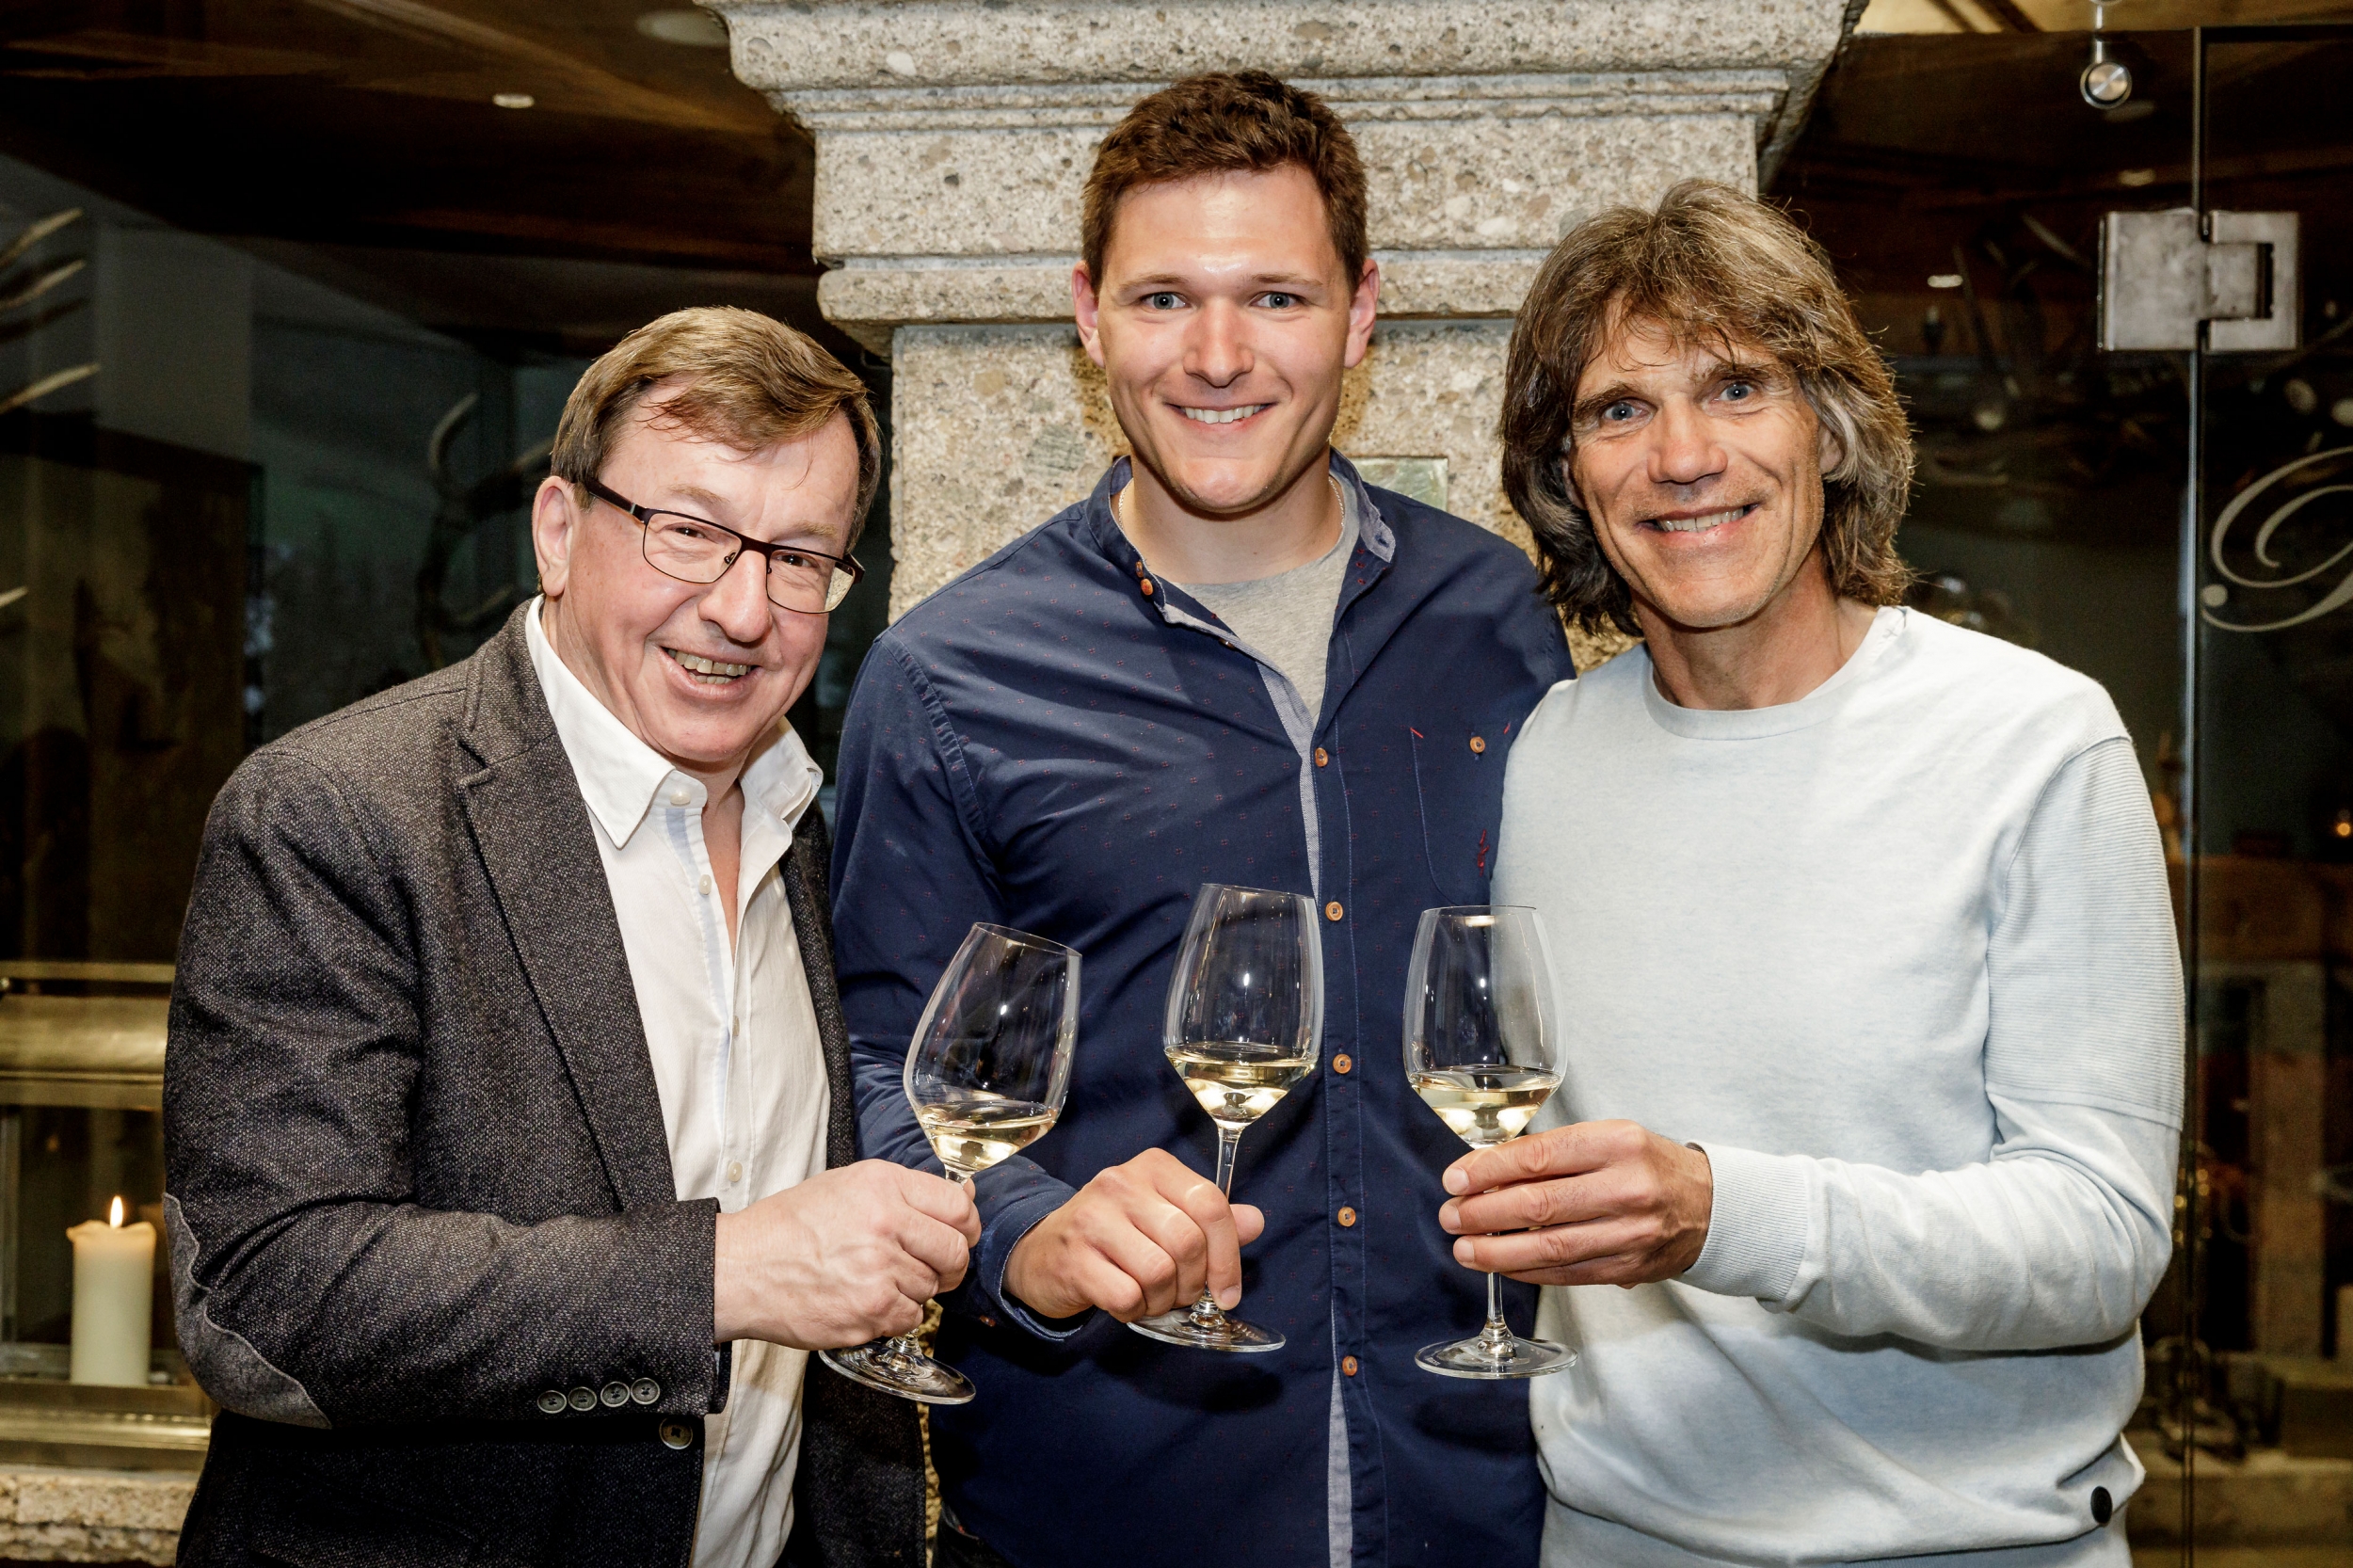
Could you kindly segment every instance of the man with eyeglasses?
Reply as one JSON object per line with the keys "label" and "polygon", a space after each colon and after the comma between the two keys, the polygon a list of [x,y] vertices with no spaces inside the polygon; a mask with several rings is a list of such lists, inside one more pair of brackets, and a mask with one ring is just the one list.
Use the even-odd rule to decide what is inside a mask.
{"label": "man with eyeglasses", "polygon": [[255,753],[215,804],[184,938],[166,1075],[168,1209],[180,1335],[192,1370],[223,1409],[180,1544],[183,1563],[473,1560],[767,1568],[781,1559],[859,1567],[922,1560],[923,1478],[915,1407],[824,1374],[806,1381],[808,1352],[914,1329],[927,1299],[960,1281],[979,1220],[960,1187],[896,1164],[855,1161],[848,1040],[833,982],[818,770],[782,716],[814,673],[831,611],[860,576],[849,553],[879,476],[877,431],[860,382],[808,338],[752,312],[698,309],[653,322],[596,361],[568,401],[532,523],[543,593],[466,662],[319,721]]}

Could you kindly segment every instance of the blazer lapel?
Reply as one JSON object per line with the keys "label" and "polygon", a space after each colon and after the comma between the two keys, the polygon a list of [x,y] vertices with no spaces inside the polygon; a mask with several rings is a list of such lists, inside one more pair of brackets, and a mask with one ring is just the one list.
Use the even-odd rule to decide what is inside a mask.
{"label": "blazer lapel", "polygon": [[536,1000],[564,1060],[622,1209],[674,1203],[677,1195],[659,1093],[606,877],[573,769],[549,715],[522,632],[528,604],[476,656],[463,740],[484,767],[459,782],[462,806],[499,909]]}
{"label": "blazer lapel", "polygon": [[846,1022],[839,996],[834,966],[826,872],[830,856],[829,834],[820,807],[813,801],[800,819],[783,864],[783,878],[796,939],[818,1025],[830,1090],[826,1161],[829,1168],[851,1164],[856,1160],[855,1095]]}

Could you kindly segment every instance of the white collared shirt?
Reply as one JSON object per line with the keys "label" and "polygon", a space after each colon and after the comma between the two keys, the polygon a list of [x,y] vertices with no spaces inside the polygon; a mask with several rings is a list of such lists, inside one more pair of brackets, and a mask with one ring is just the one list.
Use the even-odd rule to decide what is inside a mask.
{"label": "white collared shirt", "polygon": [[[822,1171],[830,1096],[818,1028],[779,868],[800,815],[816,797],[823,777],[798,736],[783,724],[745,767],[738,887],[715,888],[701,823],[708,792],[632,733],[565,665],[544,634],[537,600],[527,617],[527,646],[552,718],[593,821],[656,1080],[680,1199],[715,1198],[730,1213]],[[759,1341],[736,1341],[726,1412],[707,1416],[702,1491],[693,1561],[695,1568],[767,1568],[780,1558],[790,1529],[807,1352]],[[737,899],[738,936],[730,948],[722,895]]]}

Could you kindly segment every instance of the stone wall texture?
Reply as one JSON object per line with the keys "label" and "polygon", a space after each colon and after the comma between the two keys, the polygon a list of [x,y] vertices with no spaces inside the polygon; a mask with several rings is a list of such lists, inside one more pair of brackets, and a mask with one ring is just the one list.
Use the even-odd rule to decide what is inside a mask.
{"label": "stone wall texture", "polygon": [[1256,67],[1296,77],[1446,76],[1786,65],[1827,57],[1839,37],[1843,9],[1805,0],[1568,0],[1564,3],[1478,3],[1474,0],[1179,0],[1045,4],[954,0],[716,0],[733,39],[735,73],[751,87],[771,93],[909,85],[961,86],[1154,83],[1202,71]]}
{"label": "stone wall texture", "polygon": [[193,1474],[109,1471],[25,1466],[0,1470],[0,1560],[111,1563],[129,1562],[168,1564],[175,1560],[179,1531],[191,1499],[196,1479]]}

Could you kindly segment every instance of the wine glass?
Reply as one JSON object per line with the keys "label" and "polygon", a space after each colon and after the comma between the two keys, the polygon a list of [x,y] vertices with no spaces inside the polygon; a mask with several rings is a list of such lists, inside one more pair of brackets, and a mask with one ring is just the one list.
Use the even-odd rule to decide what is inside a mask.
{"label": "wine glass", "polygon": [[[1218,1186],[1229,1197],[1241,1133],[1314,1070],[1319,1055],[1323,996],[1321,942],[1312,902],[1305,895],[1212,884],[1200,888],[1178,953],[1164,1014],[1163,1041],[1168,1060],[1219,1130]],[[1225,1316],[1207,1288],[1195,1303],[1128,1325],[1140,1334],[1172,1344],[1240,1352],[1273,1352],[1287,1343],[1284,1336]]]}
{"label": "wine glass", "polygon": [[[1469,905],[1427,909],[1421,915],[1409,965],[1403,1010],[1404,1066],[1410,1085],[1449,1128],[1474,1149],[1492,1147],[1521,1135],[1561,1082],[1561,1043],[1553,1009],[1552,979],[1540,917],[1531,907]],[[1487,1320],[1477,1336],[1420,1349],[1415,1360],[1427,1370],[1446,1376],[1481,1379],[1526,1378],[1559,1371],[1576,1364],[1577,1352],[1560,1344],[1517,1337],[1499,1308],[1497,1276],[1489,1273]]]}
{"label": "wine glass", "polygon": [[[903,1069],[905,1093],[941,1163],[970,1190],[975,1176],[1032,1144],[1052,1128],[1066,1096],[1077,1031],[1080,953],[1062,944],[1006,927],[976,922],[937,982],[917,1028]],[[881,1391],[928,1404],[960,1404],[974,1399],[974,1386],[962,1374],[924,1354],[911,1335],[820,1353],[836,1371]]]}

